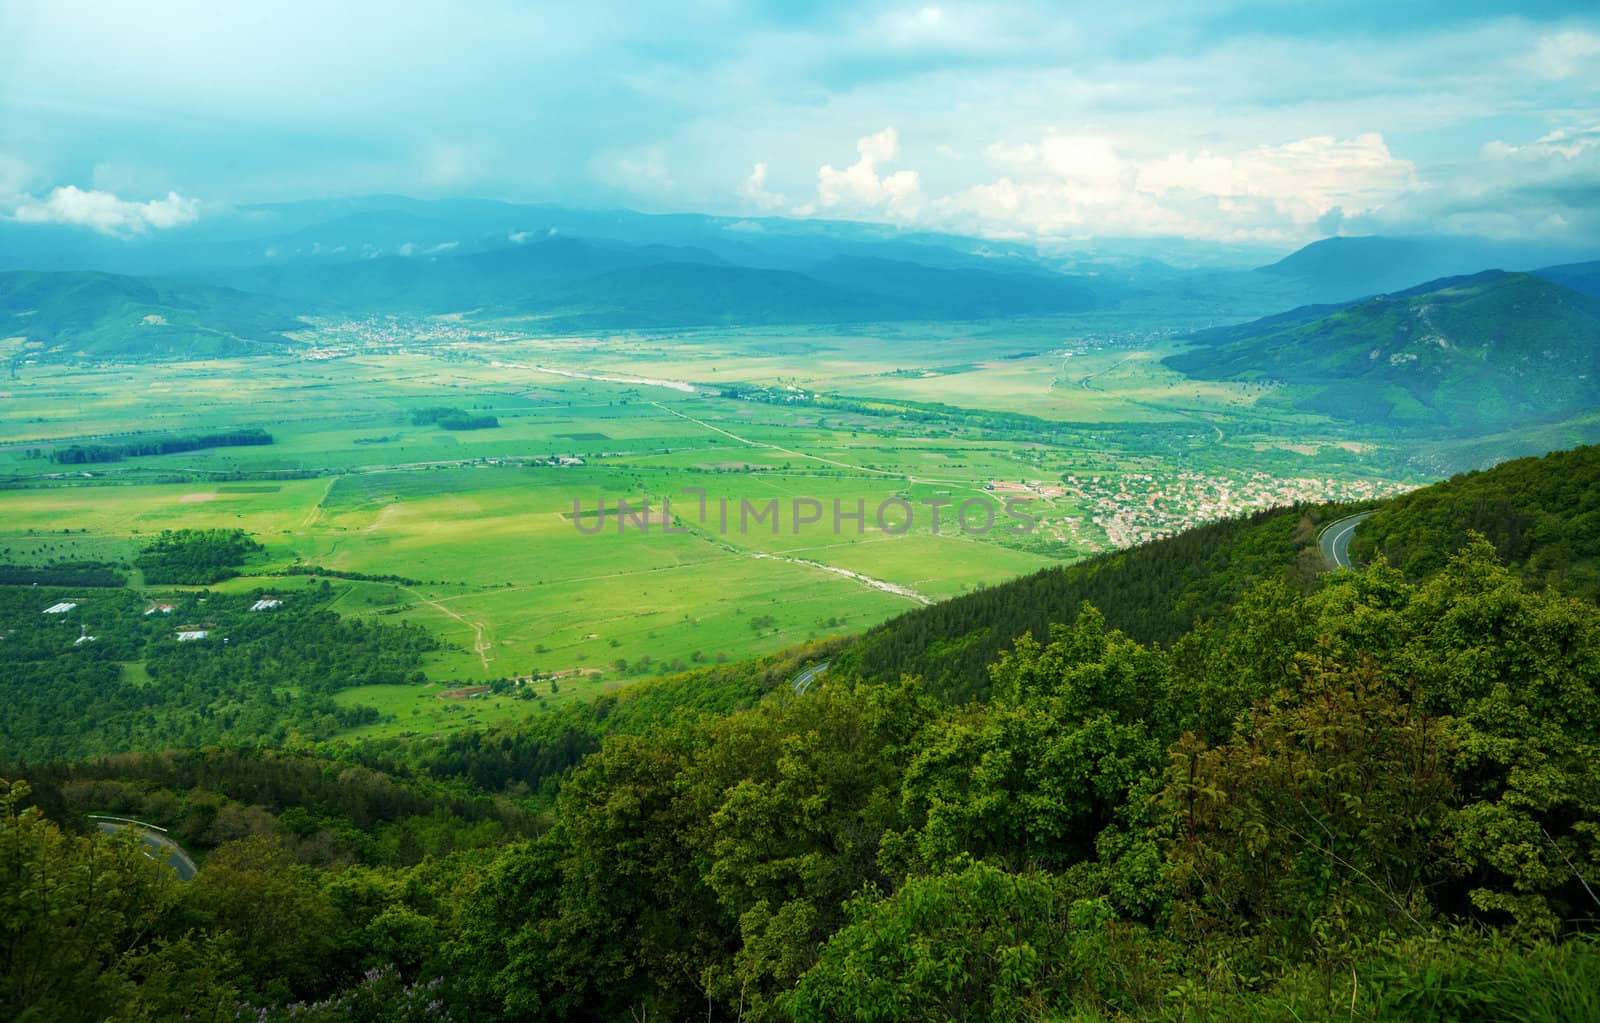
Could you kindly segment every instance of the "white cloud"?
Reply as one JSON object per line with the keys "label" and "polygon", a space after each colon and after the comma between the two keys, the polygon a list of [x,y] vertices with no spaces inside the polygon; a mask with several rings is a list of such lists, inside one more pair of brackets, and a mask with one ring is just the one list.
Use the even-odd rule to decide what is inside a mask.
{"label": "white cloud", "polygon": [[459,241],[449,241],[430,246],[424,246],[408,241],[397,248],[397,254],[404,257],[437,255],[456,249],[459,245]]}
{"label": "white cloud", "polygon": [[781,194],[766,190],[767,166],[766,162],[759,162],[754,165],[751,173],[740,186],[739,195],[757,208],[764,210],[771,210],[786,205],[787,199]]}
{"label": "white cloud", "polygon": [[936,204],[949,222],[988,233],[1058,237],[1093,234],[1183,235],[1192,237],[1286,239],[1313,233],[1332,214],[1357,216],[1377,210],[1417,187],[1414,166],[1393,156],[1379,134],[1364,134],[1347,140],[1321,136],[1229,153],[1177,151],[1141,158],[1126,154],[1115,140],[1101,136],[1053,135],[1021,145],[994,144],[984,154],[1001,177],[946,197]]}
{"label": "white cloud", "polygon": [[1532,52],[1522,57],[1518,63],[1529,73],[1546,80],[1560,80],[1593,73],[1600,62],[1600,34],[1578,30],[1570,30],[1548,34],[1541,37]]}
{"label": "white cloud", "polygon": [[841,171],[828,164],[823,165],[818,172],[817,207],[852,212],[881,212],[893,219],[911,219],[921,202],[919,174],[912,170],[899,170],[885,176],[879,176],[878,165],[892,162],[898,154],[898,135],[892,126],[877,133],[860,138],[857,143],[858,161]]}
{"label": "white cloud", "polygon": [[198,220],[201,212],[200,201],[171,192],[163,199],[141,202],[125,200],[110,192],[92,190],[88,191],[70,185],[56,188],[44,199],[26,198],[16,210],[13,217],[20,222],[66,224],[87,227],[101,233],[117,237],[128,237],[153,229],[168,229]]}
{"label": "white cloud", "polygon": [[1387,231],[1423,223],[1440,232],[1593,244],[1600,235],[1600,122],[1577,123],[1546,133],[1534,141],[1520,143],[1495,140],[1485,143],[1466,171],[1451,174],[1396,209],[1372,218],[1369,229]]}

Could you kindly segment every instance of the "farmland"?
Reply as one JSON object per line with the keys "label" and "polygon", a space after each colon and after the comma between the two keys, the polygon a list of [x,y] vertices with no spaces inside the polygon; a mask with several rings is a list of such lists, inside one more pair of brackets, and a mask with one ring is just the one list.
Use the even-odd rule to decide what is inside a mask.
{"label": "farmland", "polygon": [[[343,616],[422,625],[443,644],[422,656],[428,686],[348,688],[336,700],[379,708],[383,719],[362,732],[429,732],[509,717],[667,671],[764,653],[818,637],[858,631],[903,611],[1098,551],[1173,533],[1187,524],[1273,503],[1376,496],[1416,478],[1400,451],[1314,416],[1262,409],[1264,386],[1189,381],[1159,366],[1168,339],[1095,334],[1082,324],[1017,324],[964,335],[947,328],[848,335],[808,330],[533,340],[512,324],[470,331],[451,321],[391,321],[381,327],[331,323],[302,336],[295,356],[156,364],[19,367],[0,406],[1,560],[11,564],[128,560],[162,529],[240,528],[267,548],[219,591],[303,593]],[[63,465],[55,453],[70,447],[143,451],[160,438],[223,432],[265,430],[273,441]],[[510,679],[510,689],[469,699],[440,699],[442,690]],[[450,429],[450,416],[486,428]]]}

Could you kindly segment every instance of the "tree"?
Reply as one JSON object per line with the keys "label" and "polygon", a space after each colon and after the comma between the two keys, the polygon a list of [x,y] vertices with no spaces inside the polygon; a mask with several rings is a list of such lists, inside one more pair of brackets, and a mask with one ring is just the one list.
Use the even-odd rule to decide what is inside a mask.
{"label": "tree", "polygon": [[178,900],[178,883],[171,871],[153,863],[136,834],[126,830],[112,837],[96,832],[81,836],[64,834],[35,807],[23,807],[30,791],[26,783],[0,780],[0,1015],[20,1023],[100,1021],[135,998],[134,969],[140,953]]}

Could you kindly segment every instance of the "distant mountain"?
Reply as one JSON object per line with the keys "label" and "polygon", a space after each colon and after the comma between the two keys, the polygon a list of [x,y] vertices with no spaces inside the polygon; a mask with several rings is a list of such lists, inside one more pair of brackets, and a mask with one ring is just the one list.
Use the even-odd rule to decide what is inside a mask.
{"label": "distant mountain", "polygon": [[1476,238],[1399,238],[1370,236],[1362,237],[1331,237],[1314,242],[1274,263],[1258,268],[1255,274],[1299,286],[1307,303],[1342,302],[1405,289],[1436,279],[1472,273],[1486,269],[1529,270],[1572,254],[1570,249],[1541,243],[1505,242]]}
{"label": "distant mountain", "polygon": [[1421,281],[1448,275],[1435,271],[1441,262],[1448,262],[1439,252],[1415,240],[1380,237],[1332,237],[1312,243],[1274,263],[1258,268],[1261,274],[1310,282],[1326,289],[1368,294],[1408,287]]}
{"label": "distant mountain", "polygon": [[709,249],[688,246],[638,245],[544,234],[521,244],[466,251],[446,242],[405,254],[327,263],[303,259],[276,265],[245,267],[214,274],[213,280],[250,291],[276,295],[308,307],[437,313],[475,310],[494,315],[540,315],[552,326],[612,326],[622,328],[742,324],[836,323],[881,320],[965,319],[1069,312],[1094,307],[1097,296],[1075,277],[1041,271],[1027,273],[967,265],[936,265],[861,256],[837,256],[800,270],[735,264]]}
{"label": "distant mountain", "polygon": [[1080,311],[1099,305],[1096,294],[1081,281],[1061,274],[998,272],[985,269],[936,267],[910,262],[878,258],[838,256],[808,268],[808,274],[826,283],[870,294],[920,312],[926,318],[963,319],[1054,314]]}
{"label": "distant mountain", "polygon": [[284,334],[307,326],[294,315],[294,305],[276,299],[223,288],[94,272],[37,272],[0,272],[0,337],[21,336],[39,344],[44,352],[98,357],[211,356],[240,353],[293,343]]}
{"label": "distant mountain", "polygon": [[1199,340],[1212,343],[1165,360],[1169,367],[1201,379],[1272,381],[1298,386],[1290,393],[1298,407],[1347,419],[1384,424],[1489,429],[1556,420],[1593,410],[1600,402],[1600,301],[1531,275],[1490,271],[1471,276],[1447,279],[1337,309],[1285,314]]}
{"label": "distant mountain", "polygon": [[569,294],[578,282],[620,270],[674,262],[719,263],[718,257],[703,250],[664,246],[632,246],[557,237],[483,251],[460,251],[449,243],[437,243],[406,254],[319,262],[303,259],[217,272],[210,279],[244,290],[275,295],[304,305],[351,311],[370,311],[440,313],[486,308],[524,312],[542,303],[563,306],[584,301]]}
{"label": "distant mountain", "polygon": [[1535,275],[1562,286],[1594,296],[1600,297],[1600,260],[1591,262],[1570,264],[1548,267],[1535,271]]}

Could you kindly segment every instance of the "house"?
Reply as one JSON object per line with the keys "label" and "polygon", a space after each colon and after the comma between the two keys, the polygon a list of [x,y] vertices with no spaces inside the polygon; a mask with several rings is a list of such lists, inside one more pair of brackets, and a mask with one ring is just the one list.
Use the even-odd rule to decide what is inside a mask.
{"label": "house", "polygon": [[259,600],[252,605],[250,611],[260,611],[274,609],[282,606],[282,601],[275,598],[268,597]]}
{"label": "house", "polygon": [[209,634],[208,630],[201,629],[193,630],[181,631],[176,634],[176,638],[178,642],[188,642],[202,640],[206,639]]}
{"label": "house", "polygon": [[175,605],[165,604],[154,604],[148,608],[144,613],[146,616],[157,613],[164,614],[171,614],[175,609]]}
{"label": "house", "polygon": [[53,605],[41,612],[45,614],[63,614],[72,610],[78,606],[77,603],[69,602],[62,602]]}

